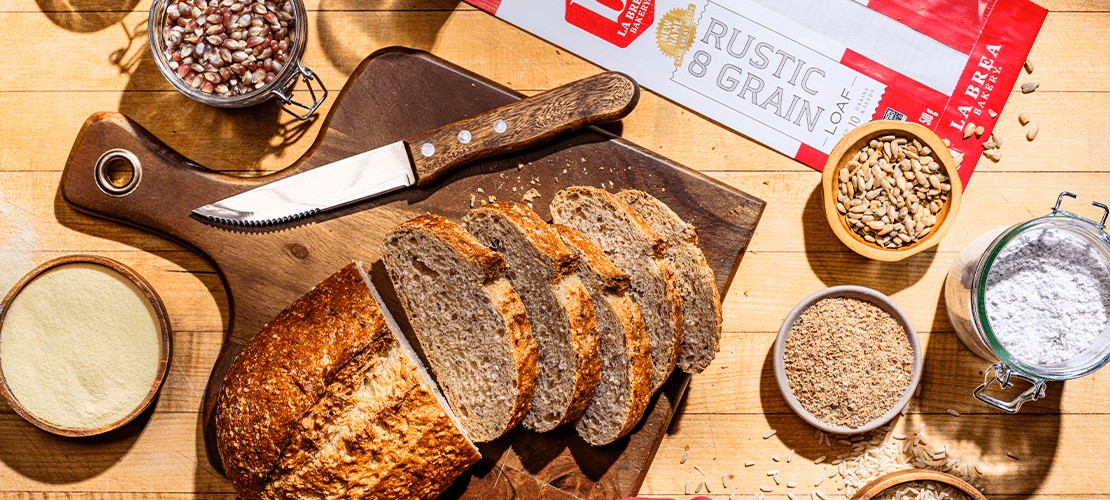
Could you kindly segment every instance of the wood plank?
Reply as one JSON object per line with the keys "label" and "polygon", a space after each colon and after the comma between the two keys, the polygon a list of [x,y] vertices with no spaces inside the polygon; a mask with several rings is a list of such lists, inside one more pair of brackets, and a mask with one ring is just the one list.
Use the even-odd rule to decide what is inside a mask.
{"label": "wood plank", "polygon": [[[771,354],[778,329],[774,332],[724,332],[721,343],[722,348],[714,362],[706,371],[692,378],[682,409],[684,414],[787,414],[791,412],[775,381]],[[946,416],[949,408],[964,414],[984,414],[1000,417],[999,412],[974,398],[971,393],[983,382],[983,371],[992,363],[979,357],[966,348],[953,332],[935,331],[931,333],[919,330],[919,336],[925,349],[925,359],[920,396],[912,400],[908,408],[910,412]],[[1110,413],[1110,404],[1102,390],[1110,380],[1110,373],[1097,372],[1087,377],[1063,382],[1050,382],[1046,397],[1021,407],[1021,415]],[[1016,393],[1006,392],[1012,397]]]}
{"label": "wood plank", "polygon": [[205,459],[197,412],[165,413],[147,411],[120,429],[101,436],[78,439],[63,438],[41,431],[14,414],[0,413],[0,489],[10,491],[41,492],[70,490],[92,492],[115,491],[142,492],[171,492],[226,493],[233,492],[229,481],[209,467]]}
{"label": "wood plank", "polygon": [[[230,112],[179,100],[174,90],[152,92],[0,92],[0,105],[14,116],[26,116],[30,119],[0,121],[0,171],[61,171],[81,124],[94,112],[118,107],[157,136],[200,165],[237,175],[257,175],[282,169],[306,151],[319,129],[321,121],[303,125],[268,104],[247,110]],[[971,199],[984,172],[1037,172],[1041,171],[1104,172],[1109,168],[1103,160],[1110,152],[1102,136],[1106,119],[1100,110],[1110,109],[1110,92],[1039,92],[1028,95],[1016,94],[999,117],[997,132],[1003,139],[1002,160],[997,164],[985,159],[980,162],[968,192]],[[623,121],[623,136],[644,147],[690,167],[704,171],[812,172],[809,167],[711,122],[651,92],[644,92],[636,110]],[[1018,124],[1016,116],[1022,112],[1029,112],[1042,127],[1036,142],[1025,140],[1026,128]],[[217,133],[201,135],[187,134],[188,123],[200,123]],[[186,112],[172,117],[163,112],[167,103],[184,106]],[[61,99],[73,103],[65,108],[44,112]]]}
{"label": "wood plank", "polygon": [[[337,91],[363,57],[382,47],[397,45],[430,50],[445,58],[513,88],[545,89],[597,72],[596,66],[479,10],[461,9],[454,11],[320,11],[311,16],[309,40],[303,62]],[[143,0],[141,9],[125,14],[114,28],[80,33],[69,31],[37,12],[10,12],[0,14],[0,28],[8,32],[38,33],[36,37],[22,41],[17,50],[0,53],[0,65],[12,69],[0,76],[1,88],[8,92],[34,90],[94,90],[121,89],[143,91],[171,89],[158,71],[149,52],[145,32],[147,2]],[[1106,91],[1110,86],[1104,70],[1091,67],[1090,62],[1110,56],[1110,38],[1097,36],[1074,38],[1073,33],[1098,33],[1105,28],[1110,12],[1067,12],[1050,14],[1030,55],[1037,62],[1037,78],[1042,80],[1041,91]],[[37,54],[51,54],[47,72],[41,66],[22,64]],[[96,51],[109,46],[116,52],[107,57]],[[1081,53],[1082,57],[1061,57],[1057,55]],[[179,105],[189,101],[181,95]],[[1018,84],[1031,78],[1023,75]]]}
{"label": "wood plank", "polygon": [[[1000,495],[1105,495],[1110,489],[1110,475],[1104,474],[1110,463],[1100,445],[1089,446],[1082,443],[1103,437],[1110,416],[1105,414],[1085,415],[1022,415],[1016,418],[1006,418],[1002,415],[973,415],[954,417],[945,413],[940,415],[909,414],[896,425],[897,432],[911,433],[923,422],[929,448],[948,446],[951,454],[980,465],[986,475],[986,495],[991,498]],[[784,484],[777,486],[768,498],[782,499],[788,491],[808,499],[815,478],[825,465],[813,465],[813,461],[822,454],[832,458],[849,451],[849,447],[818,445],[812,427],[793,414],[746,415],[694,414],[685,413],[672,426],[671,433],[662,443],[640,493],[675,498],[690,498],[683,495],[685,481],[691,481],[692,486],[705,479],[714,481],[715,492],[723,491],[721,474],[733,474],[730,484],[739,486],[735,498],[747,499],[758,493],[760,486],[775,486],[767,471],[777,469]],[[827,476],[819,488],[831,499],[843,499],[843,493]],[[685,464],[679,463],[687,445],[690,452]],[[763,435],[773,429],[778,432],[769,439],[763,439]],[[787,480],[799,483],[796,489],[786,488]],[[796,458],[790,463],[784,462],[792,449]],[[747,460],[757,461],[755,466],[744,467]],[[728,492],[711,495],[716,498],[726,497]],[[693,465],[698,465],[705,473],[704,478]],[[1020,460],[1009,458],[1006,453],[1014,453]],[[778,456],[782,461],[774,462],[772,456]]]}

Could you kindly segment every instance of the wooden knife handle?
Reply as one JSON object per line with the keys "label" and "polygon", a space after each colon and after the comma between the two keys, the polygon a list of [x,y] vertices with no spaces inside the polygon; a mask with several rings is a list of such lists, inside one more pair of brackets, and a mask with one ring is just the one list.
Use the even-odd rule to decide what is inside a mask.
{"label": "wooden knife handle", "polygon": [[537,95],[440,128],[405,141],[417,175],[417,185],[425,186],[457,167],[477,159],[523,149],[546,141],[559,134],[589,125],[616,121],[627,115],[635,106],[639,97],[639,85],[629,77],[619,72],[606,72],[555,88]]}

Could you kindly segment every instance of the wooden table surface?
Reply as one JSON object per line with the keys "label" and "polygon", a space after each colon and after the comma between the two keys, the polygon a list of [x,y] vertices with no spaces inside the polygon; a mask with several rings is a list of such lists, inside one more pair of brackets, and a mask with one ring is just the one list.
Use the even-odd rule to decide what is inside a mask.
{"label": "wooden table surface", "polygon": [[[824,287],[846,284],[866,285],[892,296],[910,315],[927,349],[921,393],[897,426],[911,431],[923,423],[930,447],[949,445],[951,453],[980,465],[989,497],[1110,498],[1110,369],[1067,383],[1049,383],[1048,396],[1009,416],[982,405],[971,395],[989,364],[962,346],[947,318],[941,293],[946,273],[959,251],[981,232],[1046,214],[1062,189],[1078,193],[1083,205],[1095,198],[1110,202],[1110,121],[1105,114],[1110,107],[1110,1],[1040,0],[1051,11],[1030,56],[1036,71],[1017,80],[1042,83],[1034,94],[1012,91],[996,131],[1004,140],[1001,162],[982,161],[967,190],[955,226],[938,248],[897,263],[871,262],[854,254],[836,240],[825,222],[817,190],[821,174],[647,91],[623,127],[626,138],[768,201],[767,208],[725,300],[722,350],[708,371],[695,377],[641,489],[642,496],[683,498],[686,485],[708,479],[712,498],[749,497],[773,483],[765,472],[773,468],[798,488],[776,487],[767,499],[810,498],[812,479],[823,469],[812,460],[847,452],[846,447],[817,445],[812,429],[790,411],[775,386],[769,353],[783,317],[801,298]],[[67,253],[89,252],[120,260],[143,274],[164,297],[175,333],[172,369],[154,411],[110,436],[73,441],[41,432],[5,406],[0,411],[0,495],[33,497],[232,498],[231,484],[207,465],[200,434],[200,399],[228,319],[226,294],[212,268],[194,253],[159,237],[73,212],[57,194],[61,171],[79,126],[96,110],[121,110],[184,155],[217,170],[252,175],[281,168],[306,151],[321,122],[299,123],[269,104],[241,111],[221,111],[195,103],[173,90],[157,71],[146,44],[147,0],[1,0],[0,11],[0,290],[5,290],[39,263]],[[465,4],[450,0],[307,0],[311,32],[304,61],[337,91],[358,62],[376,49],[395,44],[424,49],[528,95],[598,72],[597,67]],[[1029,143],[1016,117],[1020,112],[1029,112],[1040,125],[1039,138]],[[1075,211],[1094,217],[1093,209],[1074,203]],[[822,487],[830,499],[837,492],[831,480]],[[727,491],[720,482],[723,474],[732,474]]]}

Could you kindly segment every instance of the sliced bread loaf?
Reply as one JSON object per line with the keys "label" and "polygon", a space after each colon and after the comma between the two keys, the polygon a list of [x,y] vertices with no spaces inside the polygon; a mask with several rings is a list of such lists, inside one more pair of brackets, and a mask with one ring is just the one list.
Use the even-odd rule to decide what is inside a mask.
{"label": "sliced bread loaf", "polygon": [[507,278],[508,268],[502,255],[488,249],[457,224],[439,216],[423,215],[405,222],[387,233],[381,247],[382,259],[434,375],[472,438],[480,443],[496,439],[521,421],[527,412],[533,396],[537,371],[536,346],[522,302]]}
{"label": "sliced bread loaf", "polygon": [[579,259],[561,240],[556,230],[525,205],[509,202],[497,202],[470,211],[463,221],[466,229],[488,247],[502,254],[508,262],[510,281],[522,300],[538,347],[538,370],[535,395],[523,422],[525,426],[538,432],[546,432],[580,417],[594,396],[599,374],[599,355],[597,322],[590,294],[574,271]]}
{"label": "sliced bread loaf", "polygon": [[713,360],[718,351],[722,324],[721,301],[712,270],[699,247],[696,228],[684,221],[665,204],[647,193],[637,190],[625,190],[617,193],[617,197],[628,203],[661,236],[667,240],[668,245],[665,256],[675,268],[676,281],[682,301],[683,321],[683,343],[679,351],[677,366],[689,373],[701,373]]}
{"label": "sliced bread loaf", "polygon": [[227,374],[216,408],[217,446],[225,468],[238,494],[244,499],[305,497],[334,498],[435,498],[480,456],[387,312],[359,264],[352,263],[317,286],[269,322],[247,345]]}
{"label": "sliced bread loaf", "polygon": [[576,430],[583,439],[595,446],[609,444],[627,433],[636,426],[647,406],[651,393],[651,348],[644,321],[637,306],[627,294],[630,278],[616,267],[604,254],[600,248],[577,231],[562,225],[554,225],[563,241],[580,259],[575,272],[590,292],[596,314],[600,339],[600,378],[594,398],[576,425]]}
{"label": "sliced bread loaf", "polygon": [[663,257],[667,244],[629,205],[605,190],[586,186],[576,186],[562,190],[555,195],[550,206],[554,221],[577,230],[601,248],[616,266],[631,277],[629,293],[633,301],[638,306],[646,324],[651,344],[652,370],[652,392],[661,387],[675,366],[679,346],[683,343],[681,302],[675,285],[673,268]]}

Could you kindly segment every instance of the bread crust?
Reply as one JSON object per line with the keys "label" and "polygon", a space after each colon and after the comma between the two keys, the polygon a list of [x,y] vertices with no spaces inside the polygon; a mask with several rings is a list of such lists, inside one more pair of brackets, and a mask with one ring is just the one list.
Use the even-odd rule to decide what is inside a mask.
{"label": "bread crust", "polygon": [[[568,197],[577,195],[583,197],[600,199],[611,210],[617,213],[621,219],[626,221],[637,231],[643,234],[651,243],[652,254],[665,284],[665,294],[670,309],[669,320],[674,337],[667,339],[671,353],[665,361],[666,366],[673,368],[677,361],[680,348],[683,342],[683,323],[682,301],[675,280],[674,267],[664,258],[668,244],[666,240],[651,228],[650,224],[627,203],[606,190],[587,186],[572,186],[557,192],[551,203],[553,215],[557,212],[556,206]],[[659,389],[670,375],[671,369],[667,369],[665,374],[661,374],[657,381],[653,375],[652,392]],[[560,222],[556,216],[556,222]]]}
{"label": "bread crust", "polygon": [[[486,281],[483,286],[483,291],[489,298],[494,308],[500,312],[511,340],[513,357],[512,362],[517,384],[517,396],[512,404],[511,418],[501,430],[492,436],[483,436],[471,431],[471,438],[479,442],[490,441],[511,429],[521,422],[528,411],[535,391],[537,372],[537,349],[523,303],[507,279],[508,265],[502,255],[485,247],[461,226],[443,217],[432,214],[425,214],[406,221],[387,233],[383,241],[382,255],[386,254],[384,247],[392,238],[403,238],[405,233],[423,231],[445,243],[465,258],[475,263],[485,274]],[[418,304],[411,304],[401,287],[397,287],[407,312]],[[399,278],[390,268],[389,274],[396,287]]]}
{"label": "bread crust", "polygon": [[722,320],[721,300],[712,270],[698,245],[698,237],[696,228],[683,220],[665,204],[651,195],[639,190],[622,190],[616,196],[628,203],[652,225],[661,228],[660,235],[668,240],[667,258],[675,267],[676,277],[680,287],[690,289],[680,294],[683,301],[684,329],[685,333],[676,366],[689,373],[701,373],[711,363],[719,349]]}
{"label": "bread crust", "polygon": [[594,298],[596,310],[598,301],[604,302],[614,313],[621,325],[627,361],[627,376],[630,390],[628,411],[623,415],[624,419],[618,423],[618,431],[603,441],[591,441],[579,428],[579,433],[593,445],[605,445],[628,433],[638,424],[650,400],[652,385],[651,346],[644,321],[638,307],[626,294],[631,278],[615,266],[599,247],[579,232],[564,225],[554,225],[563,240],[579,257],[581,266],[588,266],[597,275],[603,288]]}
{"label": "bread crust", "polygon": [[[294,496],[286,489],[274,486],[274,479],[282,475],[280,464],[302,463],[317,455],[322,436],[316,429],[335,420],[354,403],[352,394],[366,372],[380,362],[384,352],[400,348],[356,262],[329,277],[294,302],[263,327],[238,356],[228,372],[216,406],[217,447],[229,478],[243,500]],[[390,413],[387,407],[373,417],[373,423],[405,427],[404,437],[414,441],[405,453],[406,464],[372,465],[364,458],[379,451],[370,446],[351,448],[351,460],[339,467],[322,467],[299,485],[307,491],[325,489],[329,483],[315,481],[326,476],[344,481],[377,473],[387,476],[413,474],[412,487],[421,492],[440,492],[447,488],[462,471],[480,458],[477,451],[457,428],[409,358],[402,354],[391,372],[399,382],[389,388],[401,392],[404,413]],[[384,482],[377,498],[412,498],[394,494]],[[443,466],[424,463],[427,456],[434,456]]]}
{"label": "bread crust", "polygon": [[[538,251],[551,266],[549,270],[556,278],[551,284],[565,313],[571,344],[577,362],[574,387],[570,402],[560,420],[552,426],[533,429],[544,432],[572,421],[580,417],[593,398],[599,378],[599,343],[596,317],[590,294],[573,273],[579,258],[562,241],[555,230],[527,206],[513,202],[496,202],[489,205],[471,210],[468,220],[474,215],[486,214],[502,217],[511,223],[527,238],[530,245]],[[529,419],[525,418],[525,425],[531,427]]]}
{"label": "bread crust", "polygon": [[[272,474],[272,480],[261,495],[265,499],[305,498],[318,496],[367,497],[384,500],[433,499],[446,490],[462,472],[481,458],[477,450],[458,430],[440,407],[439,402],[424,384],[413,362],[402,352],[393,334],[386,330],[375,335],[372,342],[339,372],[323,398],[298,422],[297,432]],[[369,372],[376,377],[373,383],[388,382],[388,387],[378,388],[377,392],[389,394],[372,407],[359,409],[379,417],[360,427],[342,429],[338,442],[329,447],[329,424],[358,404],[356,398],[358,389]],[[330,448],[338,458],[330,460],[318,458]],[[368,467],[363,457],[369,457],[373,465]]]}
{"label": "bread crust", "polygon": [[360,352],[372,344],[374,336],[387,327],[371,297],[362,291],[366,286],[353,263],[319,284],[268,322],[239,355],[225,376],[224,385],[217,402],[215,418],[218,448],[228,478],[246,500],[257,498],[280,455],[293,437],[296,422],[324,396],[327,386],[335,380],[336,374]]}

